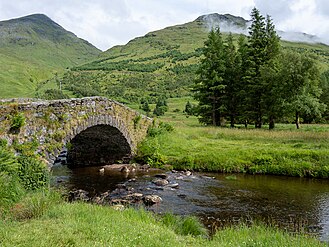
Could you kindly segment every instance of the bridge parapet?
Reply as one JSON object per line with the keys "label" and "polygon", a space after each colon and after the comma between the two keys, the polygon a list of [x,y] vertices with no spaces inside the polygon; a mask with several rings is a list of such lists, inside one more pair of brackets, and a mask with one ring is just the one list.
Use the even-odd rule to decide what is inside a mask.
{"label": "bridge parapet", "polygon": [[[135,153],[138,143],[144,139],[147,133],[148,128],[152,123],[152,119],[142,115],[118,102],[102,97],[89,97],[83,98],[43,101],[45,100],[23,99],[4,100],[0,101],[0,138],[7,140],[9,144],[22,145],[31,145],[31,151],[36,152],[45,158],[45,160],[51,165],[64,146],[65,146],[75,137],[83,131],[94,126],[104,125],[113,127],[119,130],[129,145],[133,154]],[[19,116],[24,119],[24,124],[18,128],[13,128],[13,120]]]}

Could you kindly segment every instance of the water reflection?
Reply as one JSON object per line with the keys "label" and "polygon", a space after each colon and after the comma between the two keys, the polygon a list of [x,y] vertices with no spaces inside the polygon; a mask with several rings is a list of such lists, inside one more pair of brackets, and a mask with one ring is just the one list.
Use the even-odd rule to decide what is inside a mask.
{"label": "water reflection", "polygon": [[329,239],[329,192],[325,193],[324,193],[318,196],[317,201],[318,202],[317,207],[316,206],[318,213],[317,211],[319,223],[318,224],[320,236],[320,240],[323,241],[328,241]]}
{"label": "water reflection", "polygon": [[[209,229],[214,229],[231,224],[236,224],[241,221],[245,222],[259,220],[293,232],[301,231],[319,235],[320,239],[327,241],[329,236],[329,181],[325,180],[271,176],[257,176],[239,174],[232,176],[221,174],[208,174],[196,173],[188,177],[182,178],[172,173],[168,173],[170,182],[180,184],[178,189],[167,188],[163,189],[154,189],[151,180],[158,171],[148,172],[137,172],[129,175],[118,172],[111,172],[107,171],[103,174],[99,174],[99,167],[73,169],[66,174],[66,186],[70,188],[83,189],[89,191],[93,196],[115,188],[118,183],[127,182],[130,178],[137,177],[129,186],[133,186],[137,191],[157,194],[163,198],[163,202],[150,209],[160,213],[169,211],[175,214],[186,215],[198,215]],[[63,179],[63,175],[56,175]]]}

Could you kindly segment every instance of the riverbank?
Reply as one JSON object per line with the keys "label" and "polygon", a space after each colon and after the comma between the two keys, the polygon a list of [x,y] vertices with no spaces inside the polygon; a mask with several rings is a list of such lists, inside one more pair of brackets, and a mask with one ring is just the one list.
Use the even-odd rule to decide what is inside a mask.
{"label": "riverbank", "polygon": [[175,169],[187,169],[197,171],[202,171],[221,172],[228,173],[233,172],[255,174],[267,174],[304,177],[329,178],[329,125],[303,125],[298,130],[291,124],[285,124],[277,125],[275,130],[269,131],[268,129],[238,128],[226,128],[201,126],[198,122],[197,118],[192,116],[188,118],[182,114],[182,101],[173,99],[169,104],[169,112],[163,117],[157,119],[158,122],[162,121],[170,124],[174,127],[174,131],[165,133],[148,138],[140,147],[139,154],[140,158],[157,166],[163,164],[169,164]]}
{"label": "riverbank", "polygon": [[143,210],[127,209],[119,211],[109,207],[83,203],[71,203],[61,202],[48,207],[42,214],[35,218],[20,220],[0,220],[0,246],[57,246],[168,246],[264,246],[327,246],[313,238],[298,235],[294,236],[274,228],[270,228],[260,225],[256,225],[249,227],[243,225],[218,231],[212,239],[209,239],[200,228],[200,224],[192,218],[186,220],[176,218],[172,216],[163,217],[157,216]]}

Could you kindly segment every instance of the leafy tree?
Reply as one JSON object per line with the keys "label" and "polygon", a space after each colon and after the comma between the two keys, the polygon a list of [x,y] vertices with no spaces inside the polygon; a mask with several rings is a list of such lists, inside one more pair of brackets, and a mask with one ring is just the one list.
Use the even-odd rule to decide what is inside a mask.
{"label": "leafy tree", "polygon": [[197,79],[194,87],[195,95],[194,94],[195,99],[199,101],[198,112],[200,122],[216,126],[220,125],[224,103],[224,91],[226,86],[223,83],[223,79],[225,71],[224,45],[219,28],[215,30],[211,30],[205,43],[203,51],[204,58],[202,60],[198,71],[197,72]]}
{"label": "leafy tree", "polygon": [[[320,102],[321,102],[327,105],[329,104],[329,69],[321,74],[321,79],[320,88],[321,88],[323,93],[321,94],[320,98]],[[323,115],[326,121],[328,121],[329,119],[329,110],[328,106],[323,114]]]}
{"label": "leafy tree", "polygon": [[299,128],[301,114],[313,114],[320,117],[326,106],[320,102],[319,98],[322,92],[319,86],[320,76],[315,60],[306,54],[302,54],[292,51],[284,51],[280,57],[281,65],[279,72],[279,76],[284,90],[284,105],[286,108],[288,113],[295,113],[295,123],[297,128]]}

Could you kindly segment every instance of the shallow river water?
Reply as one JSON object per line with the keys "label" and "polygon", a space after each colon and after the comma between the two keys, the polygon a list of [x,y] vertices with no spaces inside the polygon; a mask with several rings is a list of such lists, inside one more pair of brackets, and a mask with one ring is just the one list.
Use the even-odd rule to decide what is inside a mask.
{"label": "shallow river water", "polygon": [[156,174],[164,172],[161,171],[138,172],[127,174],[105,170],[101,175],[99,171],[100,167],[79,168],[72,170],[65,167],[58,167],[53,170],[54,179],[69,189],[82,189],[88,191],[92,196],[101,194],[106,191],[113,191],[118,183],[125,183],[139,192],[159,195],[163,201],[149,209],[158,213],[169,212],[181,215],[196,215],[212,231],[221,227],[242,222],[246,223],[259,221],[278,226],[291,232],[305,232],[317,235],[320,240],[328,242],[329,236],[329,180],[270,176],[259,175],[198,173],[187,176],[177,173],[167,172],[169,183],[179,183],[178,189],[167,187],[156,187],[151,182]]}

